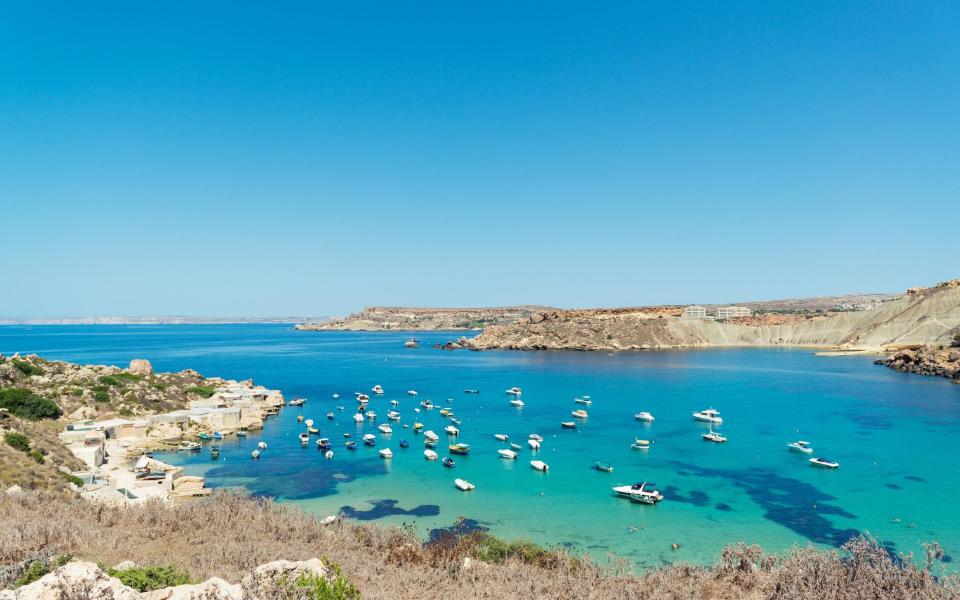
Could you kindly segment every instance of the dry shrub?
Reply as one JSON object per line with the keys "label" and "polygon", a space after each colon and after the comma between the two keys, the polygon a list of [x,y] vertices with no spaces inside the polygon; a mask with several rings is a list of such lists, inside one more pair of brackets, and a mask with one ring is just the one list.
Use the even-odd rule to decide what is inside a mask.
{"label": "dry shrub", "polygon": [[[217,575],[236,583],[255,566],[281,558],[292,560],[325,557],[341,566],[344,576],[367,598],[422,598],[426,594],[454,598],[572,598],[595,599],[638,598],[739,600],[744,599],[959,599],[957,578],[936,579],[930,572],[942,550],[931,545],[926,562],[918,563],[909,558],[895,559],[871,538],[855,539],[840,552],[802,548],[777,556],[764,554],[757,546],[734,545],[725,550],[713,568],[676,564],[634,575],[629,564],[621,560],[602,567],[559,550],[544,550],[525,543],[507,543],[483,534],[452,536],[435,544],[424,545],[415,532],[401,528],[360,525],[346,520],[323,526],[318,519],[295,508],[233,492],[219,492],[204,500],[171,506],[153,503],[120,509],[92,505],[77,498],[35,493],[12,496],[0,495],[0,565],[11,565],[64,553],[110,566],[126,559],[141,565],[176,565],[198,580]],[[498,557],[495,563],[479,563],[475,558],[482,555]]]}

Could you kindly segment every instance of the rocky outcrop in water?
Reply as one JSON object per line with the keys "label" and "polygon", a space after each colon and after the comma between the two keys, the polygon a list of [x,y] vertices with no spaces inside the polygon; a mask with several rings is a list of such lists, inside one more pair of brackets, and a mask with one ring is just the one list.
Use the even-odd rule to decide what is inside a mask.
{"label": "rocky outcrop in water", "polygon": [[471,349],[572,350],[599,350],[608,351],[734,346],[808,346],[879,351],[892,348],[921,345],[948,345],[955,331],[960,331],[960,280],[952,280],[930,288],[915,288],[899,299],[885,302],[870,310],[794,315],[774,314],[735,319],[719,320],[680,317],[678,308],[663,307],[627,309],[569,310],[542,311],[514,323],[487,327],[482,334],[469,341]]}
{"label": "rocky outcrop in water", "polygon": [[318,323],[301,323],[294,327],[299,330],[331,330],[374,331],[461,330],[480,329],[488,326],[515,322],[543,310],[544,307],[517,306],[517,307],[483,308],[416,308],[394,307],[370,307],[344,318]]}
{"label": "rocky outcrop in water", "polygon": [[960,347],[945,348],[927,347],[912,349],[904,349],[886,358],[875,361],[875,363],[899,370],[912,373],[949,378],[955,383],[960,384]]}

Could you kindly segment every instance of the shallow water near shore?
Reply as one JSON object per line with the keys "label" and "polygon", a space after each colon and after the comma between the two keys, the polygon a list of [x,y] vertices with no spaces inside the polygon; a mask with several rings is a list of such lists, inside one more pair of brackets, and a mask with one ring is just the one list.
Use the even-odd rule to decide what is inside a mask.
{"label": "shallow water near shore", "polygon": [[[602,559],[611,552],[645,566],[674,561],[713,562],[724,545],[738,541],[761,544],[770,552],[808,543],[836,547],[857,532],[867,531],[894,551],[922,553],[922,542],[938,540],[949,555],[960,553],[960,524],[953,509],[960,486],[952,461],[960,416],[960,387],[944,380],[906,374],[873,365],[871,356],[815,357],[810,349],[728,349],[614,354],[562,352],[451,352],[430,349],[430,345],[458,337],[456,333],[418,333],[422,348],[404,349],[406,333],[297,332],[288,326],[272,325],[70,326],[0,327],[0,353],[36,353],[51,359],[125,366],[131,358],[149,358],[158,372],[191,368],[209,376],[244,379],[308,399],[304,407],[285,407],[259,434],[222,441],[220,459],[212,462],[208,452],[158,456],[207,477],[208,486],[240,485],[324,516],[339,511],[373,523],[414,524],[422,534],[452,525],[460,515],[504,538],[524,537],[548,546],[559,545]],[[442,437],[437,452],[447,456],[446,420],[437,410],[446,405],[462,422],[458,439],[473,446],[453,470],[424,460],[422,437],[401,426],[419,421]],[[667,499],[657,506],[638,505],[611,496],[611,485],[655,480]],[[722,411],[727,445],[701,441],[705,426],[693,421],[690,412],[712,406]],[[313,444],[301,447],[297,414],[312,419],[334,446],[335,458],[326,460]],[[354,391],[368,392],[377,383],[387,391],[383,396],[372,396],[369,408],[379,415],[376,423],[353,424]],[[816,453],[842,464],[835,472],[810,466],[806,455],[788,452],[786,444],[799,438],[811,441]],[[517,461],[500,459],[493,433],[505,433],[524,446]],[[377,435],[377,448],[344,449],[343,433]],[[386,437],[375,426],[385,422],[390,400],[398,400],[402,419]],[[574,430],[560,429],[578,407],[590,413]],[[522,386],[524,408],[512,407],[504,389]],[[543,449],[532,454],[525,441],[530,432],[544,436]],[[250,460],[250,452],[261,439],[270,445],[258,462]],[[467,479],[478,487],[466,494],[452,485],[456,477]],[[652,411],[657,421],[645,425],[632,418],[640,410]],[[631,450],[634,437],[654,440],[650,450]],[[532,470],[528,461],[537,458],[551,465],[548,474]],[[612,474],[591,469],[597,459],[615,465]],[[381,460],[376,451],[388,446],[394,453],[393,460]],[[579,395],[591,395],[592,407],[573,403]],[[439,408],[414,412],[424,398]]]}

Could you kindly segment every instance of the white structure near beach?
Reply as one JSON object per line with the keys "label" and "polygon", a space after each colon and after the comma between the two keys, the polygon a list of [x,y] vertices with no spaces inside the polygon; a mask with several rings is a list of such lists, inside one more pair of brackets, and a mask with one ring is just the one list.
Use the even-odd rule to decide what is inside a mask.
{"label": "white structure near beach", "polygon": [[684,311],[684,317],[689,318],[707,318],[706,309],[702,306],[692,305],[694,306],[687,306]]}
{"label": "white structure near beach", "polygon": [[751,316],[752,312],[750,309],[744,307],[734,306],[727,307],[722,307],[717,309],[717,319],[723,319],[741,317],[747,317]]}

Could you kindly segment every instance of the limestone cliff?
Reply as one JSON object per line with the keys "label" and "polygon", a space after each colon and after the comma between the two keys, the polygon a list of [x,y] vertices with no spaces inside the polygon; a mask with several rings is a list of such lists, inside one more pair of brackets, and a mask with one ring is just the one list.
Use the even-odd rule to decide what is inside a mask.
{"label": "limestone cliff", "polygon": [[420,308],[398,307],[368,307],[359,312],[340,319],[323,322],[298,324],[296,330],[345,330],[358,331],[411,330],[462,330],[477,329],[489,326],[515,322],[547,309],[543,307],[527,306],[484,308]]}
{"label": "limestone cliff", "polygon": [[729,346],[815,346],[876,351],[909,346],[936,344],[948,345],[954,334],[960,330],[960,280],[952,280],[930,288],[913,288],[902,297],[869,310],[830,313],[822,315],[772,315],[722,321],[679,317],[679,310],[666,308],[644,309],[553,310],[542,311],[514,323],[487,327],[483,333],[470,341],[470,347],[477,350],[490,349],[626,350]]}

